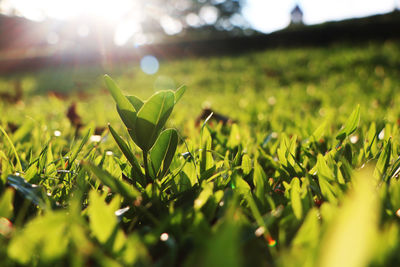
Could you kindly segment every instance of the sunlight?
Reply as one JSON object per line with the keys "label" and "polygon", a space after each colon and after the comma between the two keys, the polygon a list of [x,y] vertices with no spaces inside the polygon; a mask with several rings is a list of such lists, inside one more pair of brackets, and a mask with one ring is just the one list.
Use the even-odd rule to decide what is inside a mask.
{"label": "sunlight", "polygon": [[[119,46],[124,45],[133,37],[137,39],[134,43],[141,44],[146,42],[143,38],[142,30],[140,24],[144,19],[143,10],[143,4],[136,1],[126,0],[116,0],[112,1],[106,0],[38,0],[34,1],[30,0],[4,0],[9,11],[13,9],[17,11],[17,14],[35,21],[42,21],[48,18],[60,20],[83,19],[97,20],[115,27],[116,30],[114,38],[114,43]],[[90,30],[87,26],[83,25],[77,30],[79,36],[84,37],[88,35]],[[53,44],[58,42],[57,36],[50,36],[48,41]]]}
{"label": "sunlight", "polygon": [[21,15],[34,20],[42,20],[46,17],[56,19],[68,19],[80,16],[91,16],[100,18],[111,21],[115,21],[126,15],[134,6],[134,2],[127,0],[116,0],[112,1],[104,0],[61,0],[57,1],[51,0],[38,0],[34,1],[28,0],[15,0],[10,3]]}

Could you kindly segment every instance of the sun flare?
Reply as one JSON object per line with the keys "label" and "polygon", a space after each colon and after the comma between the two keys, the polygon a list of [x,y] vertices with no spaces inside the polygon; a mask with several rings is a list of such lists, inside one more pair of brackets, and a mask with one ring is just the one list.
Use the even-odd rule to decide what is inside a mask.
{"label": "sun flare", "polygon": [[116,0],[112,1],[106,0],[60,0],[56,1],[52,0],[13,0],[15,1],[10,1],[11,7],[18,11],[21,15],[34,20],[42,20],[46,18],[61,19],[68,19],[81,16],[91,16],[111,21],[121,19],[119,18],[126,16],[135,6],[135,2],[128,0]]}
{"label": "sun flare", "polygon": [[[140,45],[147,42],[143,36],[140,24],[144,19],[144,8],[143,3],[137,1],[125,0],[56,0],[4,0],[2,8],[7,7],[10,13],[15,12],[19,15],[31,20],[38,21],[42,21],[48,19],[54,19],[62,21],[73,20],[82,21],[82,27],[79,28],[78,33],[81,36],[87,36],[90,31],[85,24],[85,21],[90,20],[110,25],[115,29],[114,41],[116,45],[123,45],[127,43],[130,38],[135,37],[135,43]],[[50,41],[54,41],[52,38]]]}

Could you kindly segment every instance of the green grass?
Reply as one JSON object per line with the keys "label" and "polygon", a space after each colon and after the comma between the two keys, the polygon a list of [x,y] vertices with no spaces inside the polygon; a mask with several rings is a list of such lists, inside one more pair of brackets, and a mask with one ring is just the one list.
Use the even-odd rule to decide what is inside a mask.
{"label": "green grass", "polygon": [[[400,184],[398,179],[400,139],[399,127],[400,107],[400,50],[398,41],[355,46],[343,44],[324,48],[279,49],[233,56],[187,59],[162,62],[158,74],[151,76],[142,73],[137,63],[122,66],[82,67],[46,70],[0,78],[0,92],[10,91],[15,80],[20,80],[25,94],[23,100],[15,104],[0,103],[1,122],[0,149],[0,266],[105,265],[112,266],[396,266],[400,264],[399,250]],[[148,174],[144,183],[139,171],[146,174],[141,147],[148,151],[147,145],[131,140],[102,79],[104,72],[111,75],[125,94],[147,99],[161,89],[175,89],[184,83],[187,89],[165,126],[176,129],[178,134],[177,150],[165,172]],[[214,110],[238,121],[232,125],[217,124],[212,119],[195,128],[195,121],[203,105],[211,105]],[[84,124],[77,134],[65,115],[70,102],[77,102],[77,110]],[[116,132],[103,131],[100,143],[91,138],[95,126],[106,127],[109,121]],[[70,94],[66,101],[46,95],[51,90]],[[119,142],[127,142],[128,151],[122,153],[114,138]],[[15,132],[11,132],[10,122],[20,126]],[[150,160],[159,157],[149,150]],[[79,90],[86,92],[84,100]]]}

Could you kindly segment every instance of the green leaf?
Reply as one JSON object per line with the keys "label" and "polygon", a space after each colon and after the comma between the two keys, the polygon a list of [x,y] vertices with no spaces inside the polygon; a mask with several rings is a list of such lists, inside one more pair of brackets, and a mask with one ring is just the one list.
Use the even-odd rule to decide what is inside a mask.
{"label": "green leaf", "polygon": [[248,154],[244,154],[242,158],[241,168],[242,168],[244,175],[248,175],[251,172],[252,168],[252,163],[250,157],[249,158]]}
{"label": "green leaf", "polygon": [[338,199],[337,198],[337,194],[335,189],[333,185],[329,183],[329,181],[325,179],[327,178],[323,177],[319,177],[318,181],[321,191],[322,196],[332,203],[337,203]]}
{"label": "green leaf", "polygon": [[161,130],[166,122],[172,111],[174,106],[174,93],[171,91],[160,91],[155,94],[148,100],[144,104],[138,113],[134,129],[134,133],[136,137],[136,141],[138,146],[144,151],[148,151],[152,147],[158,136]]}
{"label": "green leaf", "polygon": [[231,148],[235,148],[236,147],[240,144],[241,140],[240,134],[239,132],[239,128],[237,124],[233,124],[231,127],[231,130],[229,138],[228,137],[227,147]]}
{"label": "green leaf", "polygon": [[139,191],[138,191],[133,187],[127,183],[121,180],[119,180],[112,176],[107,172],[96,166],[90,163],[88,163],[83,166],[87,169],[87,170],[95,175],[103,184],[107,186],[113,191],[120,194],[125,198],[129,200],[135,200],[138,195],[139,197],[140,193]]}
{"label": "green leaf", "polygon": [[68,161],[68,164],[67,169],[70,169],[73,163],[77,157],[79,153],[82,149],[85,144],[86,144],[89,139],[89,138],[92,134],[92,130],[90,128],[86,133],[79,145],[75,144],[71,151],[71,155]]}
{"label": "green leaf", "polygon": [[376,188],[376,183],[369,172],[364,171],[356,176],[354,180],[354,185],[352,189],[348,194],[341,205],[338,209],[323,238],[321,244],[319,262],[316,266],[332,267],[337,266],[346,266],[350,267],[369,266],[371,257],[375,254],[374,248],[378,237],[378,231],[380,216],[380,203]]}
{"label": "green leaf", "polygon": [[312,208],[308,213],[304,221],[296,235],[292,243],[294,250],[299,249],[299,247],[309,246],[310,247],[316,247],[318,244],[318,240],[320,232],[320,223],[318,218],[319,214],[319,212],[316,208]]}
{"label": "green leaf", "polygon": [[34,261],[37,261],[39,255],[41,263],[47,263],[51,266],[50,262],[59,258],[66,254],[70,240],[70,233],[69,228],[71,221],[66,212],[50,212],[43,216],[39,216],[34,219],[24,226],[22,230],[16,233],[12,239],[7,249],[8,256],[19,263],[26,265],[30,264]]}
{"label": "green leaf", "polygon": [[137,159],[130,149],[127,144],[117,133],[111,126],[112,125],[108,125],[108,127],[113,137],[121,151],[131,165],[134,171],[139,177],[140,178],[144,178],[144,175],[138,162]]}
{"label": "green leaf", "polygon": [[156,142],[150,151],[150,160],[151,160],[150,164],[154,177],[163,177],[168,170],[176,151],[178,142],[178,135],[176,129],[167,129],[161,133]]}
{"label": "green leaf", "polygon": [[52,151],[52,147],[51,143],[49,143],[48,148],[46,152],[46,160],[45,171],[46,175],[50,176],[55,174],[56,172],[56,167],[54,163],[53,153]]}
{"label": "green leaf", "polygon": [[319,177],[323,177],[327,180],[330,181],[334,181],[335,179],[334,175],[332,171],[327,164],[325,159],[323,155],[322,154],[318,154],[317,159],[317,169],[318,175]]}
{"label": "green leaf", "polygon": [[310,140],[313,142],[318,142],[322,137],[324,133],[326,128],[327,128],[327,121],[324,121],[312,134]]}
{"label": "green leaf", "polygon": [[340,141],[342,141],[348,136],[354,132],[357,128],[360,120],[360,105],[357,105],[356,109],[354,110],[346,122],[342,130],[337,134],[336,139]]}
{"label": "green leaf", "polygon": [[18,143],[25,139],[32,131],[35,125],[33,122],[28,122],[24,123],[21,127],[16,130],[16,131],[12,136],[12,140],[14,143]]}
{"label": "green leaf", "polygon": [[20,161],[19,158],[18,154],[12,141],[4,129],[0,126],[0,131],[3,133],[7,140],[15,156],[17,163],[17,170],[22,172],[22,166]]}
{"label": "green leaf", "polygon": [[264,205],[266,200],[265,196],[267,191],[269,191],[269,186],[266,174],[262,168],[259,163],[255,162],[253,178],[254,187],[255,195],[260,202]]}
{"label": "green leaf", "polygon": [[237,172],[233,172],[231,176],[231,183],[232,189],[242,195],[246,195],[250,193],[251,191],[251,189],[249,185],[242,177],[237,174]]}
{"label": "green leaf", "polygon": [[89,202],[90,204],[88,208],[89,224],[93,234],[99,241],[100,243],[105,244],[109,240],[112,235],[117,224],[117,218],[114,213],[116,211],[112,205],[107,205],[105,202],[103,197],[99,195],[96,191],[90,191],[89,196]]}
{"label": "green leaf", "polygon": [[295,217],[299,220],[301,219],[303,214],[303,210],[301,201],[300,192],[300,180],[297,178],[293,178],[291,182],[291,187],[290,191],[291,195],[291,201],[292,207]]}
{"label": "green leaf", "polygon": [[43,194],[40,187],[37,185],[26,182],[26,180],[19,176],[11,175],[10,174],[7,178],[9,184],[22,194],[25,198],[31,201],[42,208],[45,208],[45,203],[43,199]]}
{"label": "green leaf", "polygon": [[213,158],[211,151],[212,145],[212,138],[210,133],[208,129],[205,127],[201,133],[202,147],[199,159],[200,161],[200,173],[201,179],[206,179],[210,177],[215,168],[215,166]]}
{"label": "green leaf", "polygon": [[379,178],[383,177],[386,172],[386,171],[388,168],[390,160],[392,147],[391,143],[391,139],[390,138],[382,150],[375,168],[374,175],[375,178]]}
{"label": "green leaf", "polygon": [[104,79],[107,87],[115,101],[117,105],[117,109],[120,116],[124,123],[128,129],[134,129],[134,127],[136,119],[136,111],[133,104],[128,100],[128,98],[123,95],[120,89],[114,81],[108,75],[104,75]]}
{"label": "green leaf", "polygon": [[186,90],[186,86],[184,85],[180,86],[175,92],[175,97],[174,104],[176,104],[181,98],[185,92]]}
{"label": "green leaf", "polygon": [[0,199],[0,218],[3,217],[10,219],[13,214],[14,207],[13,209],[14,190],[10,188],[7,188],[3,193],[2,191],[2,195]]}
{"label": "green leaf", "polygon": [[237,267],[242,266],[241,261],[240,244],[239,239],[240,241],[240,229],[239,225],[232,215],[232,218],[227,218],[223,224],[219,225],[218,229],[215,233],[211,238],[207,240],[206,250],[201,254],[203,262],[201,266],[217,267],[224,266]]}
{"label": "green leaf", "polygon": [[126,96],[126,97],[135,109],[137,113],[140,110],[144,103],[142,100],[135,96]]}
{"label": "green leaf", "polygon": [[205,205],[208,200],[213,194],[213,185],[212,183],[208,183],[203,186],[203,189],[197,198],[194,202],[194,208],[195,210],[199,210]]}

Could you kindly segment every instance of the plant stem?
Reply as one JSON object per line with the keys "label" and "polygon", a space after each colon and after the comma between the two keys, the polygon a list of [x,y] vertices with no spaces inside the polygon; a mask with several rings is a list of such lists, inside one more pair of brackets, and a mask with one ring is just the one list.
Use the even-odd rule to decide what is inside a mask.
{"label": "plant stem", "polygon": [[148,158],[147,151],[143,151],[143,158],[144,164],[145,174],[146,182],[149,183],[150,183],[150,178],[148,164]]}

